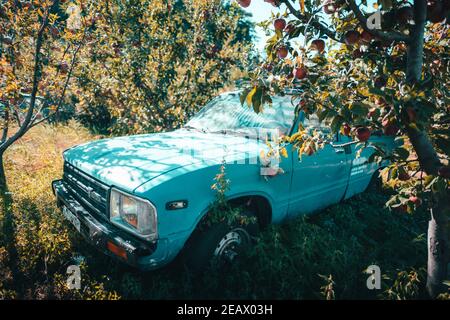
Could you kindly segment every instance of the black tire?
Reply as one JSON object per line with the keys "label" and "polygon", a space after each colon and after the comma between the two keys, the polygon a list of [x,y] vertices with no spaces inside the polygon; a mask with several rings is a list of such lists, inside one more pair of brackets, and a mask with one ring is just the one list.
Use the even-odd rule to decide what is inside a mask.
{"label": "black tire", "polygon": [[[235,224],[231,226],[224,222],[213,225],[204,230],[194,232],[183,250],[182,257],[183,264],[192,272],[200,272],[211,266],[222,268],[233,263],[240,253],[249,249],[255,236],[257,236],[259,229],[257,220],[253,221],[245,225]],[[242,214],[251,217],[256,217],[252,212],[246,212]]]}

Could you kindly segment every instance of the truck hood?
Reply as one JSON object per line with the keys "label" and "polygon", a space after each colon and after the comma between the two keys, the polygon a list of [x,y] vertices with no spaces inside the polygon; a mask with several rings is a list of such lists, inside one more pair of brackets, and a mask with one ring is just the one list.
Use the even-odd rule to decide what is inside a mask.
{"label": "truck hood", "polygon": [[87,174],[109,185],[113,185],[126,190],[132,191],[144,183],[158,176],[179,168],[196,163],[201,163],[205,166],[220,163],[224,158],[228,161],[237,161],[250,157],[258,157],[260,150],[268,148],[262,141],[229,134],[218,134],[204,133],[191,130],[180,129],[172,132],[138,135],[98,140],[71,148],[64,152],[64,159],[68,162]]}

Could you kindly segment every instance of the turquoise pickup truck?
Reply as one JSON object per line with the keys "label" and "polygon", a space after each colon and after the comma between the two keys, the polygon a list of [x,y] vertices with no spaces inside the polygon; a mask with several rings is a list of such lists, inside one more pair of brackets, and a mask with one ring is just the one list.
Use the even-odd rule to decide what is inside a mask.
{"label": "turquoise pickup truck", "polygon": [[[251,242],[252,237],[258,229],[272,223],[280,223],[296,216],[309,213],[339,202],[365,190],[373,179],[378,177],[379,165],[366,161],[373,151],[370,147],[364,148],[359,157],[355,156],[357,145],[348,137],[336,133],[334,140],[312,155],[299,158],[294,146],[286,145],[288,156],[275,163],[276,170],[267,170],[267,163],[261,159],[261,152],[269,151],[267,140],[272,140],[270,133],[289,134],[296,132],[300,123],[303,127],[330,133],[330,129],[313,117],[305,118],[302,113],[297,117],[289,95],[274,97],[272,106],[257,114],[250,108],[241,105],[238,92],[229,92],[216,97],[197,113],[183,128],[170,132],[136,135],[99,140],[70,148],[64,152],[64,171],[62,180],[54,181],[52,185],[58,204],[65,216],[86,239],[101,251],[141,270],[152,270],[166,265],[181,253],[194,267],[208,264],[213,259],[233,260],[236,255]],[[242,226],[214,225],[206,229],[197,227],[210,208],[217,192],[211,188],[224,160],[226,164],[226,176],[232,182],[226,195],[231,205],[240,207],[257,222]],[[391,137],[373,135],[370,140],[391,146],[395,143]],[[254,132],[270,132],[263,138]]]}

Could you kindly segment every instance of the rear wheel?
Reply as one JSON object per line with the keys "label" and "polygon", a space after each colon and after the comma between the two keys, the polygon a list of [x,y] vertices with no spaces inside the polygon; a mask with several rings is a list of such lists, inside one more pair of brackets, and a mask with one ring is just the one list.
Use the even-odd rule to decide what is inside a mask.
{"label": "rear wheel", "polygon": [[[184,257],[183,262],[191,271],[201,271],[209,266],[213,265],[221,268],[232,265],[243,253],[251,247],[253,238],[258,234],[259,230],[257,221],[252,221],[247,224],[241,225],[237,223],[230,225],[224,222],[208,227],[206,230],[196,231],[189,240],[183,252]],[[243,214],[250,217],[256,216],[251,212],[247,212]]]}

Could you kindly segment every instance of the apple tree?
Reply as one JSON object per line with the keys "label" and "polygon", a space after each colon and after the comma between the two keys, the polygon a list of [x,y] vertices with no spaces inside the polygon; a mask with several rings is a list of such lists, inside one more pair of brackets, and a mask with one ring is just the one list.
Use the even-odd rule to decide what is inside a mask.
{"label": "apple tree", "polygon": [[[435,297],[445,290],[444,282],[449,261],[449,187],[450,169],[448,161],[450,152],[449,110],[450,30],[450,0],[380,0],[376,1],[334,0],[263,0],[279,8],[280,12],[261,24],[271,35],[266,44],[266,60],[250,74],[249,85],[243,92],[243,99],[258,112],[264,104],[270,104],[270,95],[279,94],[286,86],[300,89],[296,102],[298,111],[303,111],[308,116],[314,113],[322,120],[330,124],[333,132],[340,131],[344,134],[353,137],[361,148],[371,145],[376,151],[368,161],[390,160],[390,165],[380,172],[385,182],[398,191],[386,205],[396,210],[412,212],[419,206],[429,207],[427,290],[431,297]],[[322,138],[301,128],[298,132],[287,139],[299,148],[299,153],[310,155],[317,151],[323,143]],[[404,142],[393,150],[387,150],[382,146],[366,141],[373,134],[384,134]],[[248,7],[250,0],[238,0],[241,6]]]}
{"label": "apple tree", "polygon": [[64,106],[64,101],[74,66],[77,62],[77,55],[90,29],[90,18],[87,14],[86,1],[84,5],[81,1],[69,2],[57,0],[34,0],[30,1],[0,0],[0,125],[1,129],[0,138],[0,189],[4,195],[7,190],[7,184],[3,161],[5,151],[23,136],[33,127],[48,120],[59,112]]}
{"label": "apple tree", "polygon": [[175,0],[166,1],[152,0],[107,0],[96,3],[97,14],[92,37],[84,48],[82,54],[84,63],[76,73],[77,83],[83,95],[76,95],[79,100],[77,107],[87,125],[95,124],[99,130],[118,134],[152,132],[174,128],[184,123],[189,116],[232,80],[240,78],[248,63],[251,46],[252,24],[247,20],[246,13],[238,6],[218,0],[201,0],[197,1]]}

